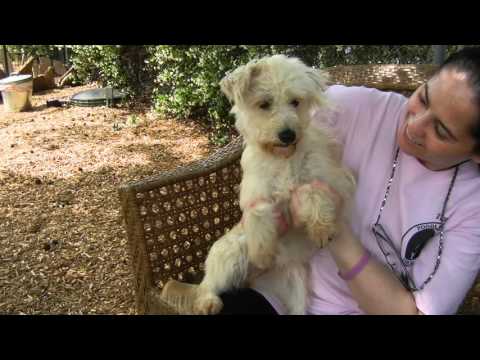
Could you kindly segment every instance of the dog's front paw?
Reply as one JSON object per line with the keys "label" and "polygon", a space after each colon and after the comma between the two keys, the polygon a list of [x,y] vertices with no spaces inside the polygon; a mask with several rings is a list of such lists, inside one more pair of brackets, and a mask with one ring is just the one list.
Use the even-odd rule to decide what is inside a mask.
{"label": "dog's front paw", "polygon": [[206,293],[201,295],[195,300],[193,310],[196,315],[215,315],[220,313],[223,307],[223,303],[221,299],[216,295],[212,293]]}
{"label": "dog's front paw", "polygon": [[304,226],[311,240],[318,246],[322,248],[327,245],[332,238],[336,235],[337,229],[337,221],[341,200],[329,186],[318,182],[304,185],[295,190],[292,196],[290,207],[295,226]]}
{"label": "dog's front paw", "polygon": [[310,239],[319,247],[322,248],[329,244],[329,243],[337,234],[338,229],[335,223],[328,224],[322,223],[320,224],[316,223],[312,223],[307,225],[306,229]]}

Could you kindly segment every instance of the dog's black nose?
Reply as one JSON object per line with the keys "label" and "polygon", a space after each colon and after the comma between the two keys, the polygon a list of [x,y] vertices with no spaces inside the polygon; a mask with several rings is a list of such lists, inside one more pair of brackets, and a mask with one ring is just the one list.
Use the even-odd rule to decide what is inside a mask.
{"label": "dog's black nose", "polygon": [[296,134],[293,130],[289,129],[286,129],[279,133],[278,136],[281,142],[287,145],[293,144],[295,142],[296,138]]}

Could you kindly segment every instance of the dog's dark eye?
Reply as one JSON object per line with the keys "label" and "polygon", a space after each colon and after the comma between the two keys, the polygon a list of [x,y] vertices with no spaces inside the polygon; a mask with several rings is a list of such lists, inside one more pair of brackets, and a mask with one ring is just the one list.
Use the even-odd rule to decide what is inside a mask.
{"label": "dog's dark eye", "polygon": [[271,103],[267,101],[260,103],[260,105],[259,105],[262,110],[266,110],[270,109]]}
{"label": "dog's dark eye", "polygon": [[290,104],[294,107],[297,108],[299,105],[299,101],[295,99],[296,100],[292,100]]}

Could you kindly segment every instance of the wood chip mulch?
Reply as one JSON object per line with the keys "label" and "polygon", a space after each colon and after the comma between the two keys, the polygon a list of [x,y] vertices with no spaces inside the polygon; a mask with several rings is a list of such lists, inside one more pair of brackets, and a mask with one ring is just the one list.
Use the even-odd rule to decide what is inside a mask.
{"label": "wood chip mulch", "polygon": [[57,89],[33,95],[33,111],[17,113],[4,113],[4,104],[0,105],[0,314],[135,314],[133,280],[126,237],[120,211],[117,189],[120,184],[149,176],[205,157],[215,150],[209,143],[207,132],[192,121],[179,121],[160,119],[147,108],[141,106],[137,108],[77,107],[46,108],[46,100],[65,99],[94,85],[89,86]]}

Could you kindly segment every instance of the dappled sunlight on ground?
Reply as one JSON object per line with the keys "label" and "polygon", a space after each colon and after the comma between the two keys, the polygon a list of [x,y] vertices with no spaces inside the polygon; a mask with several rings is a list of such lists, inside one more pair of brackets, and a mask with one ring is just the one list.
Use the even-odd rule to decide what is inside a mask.
{"label": "dappled sunlight on ground", "polygon": [[209,144],[205,130],[193,123],[159,119],[147,109],[138,108],[134,111],[123,108],[83,108],[79,107],[49,108],[45,106],[46,100],[64,99],[91,86],[48,91],[33,97],[34,111],[12,114],[4,113],[0,104],[0,250],[0,313],[15,314],[130,314],[134,312],[133,279],[126,238],[121,216],[117,191],[119,184],[140,179],[206,157],[214,150]]}

